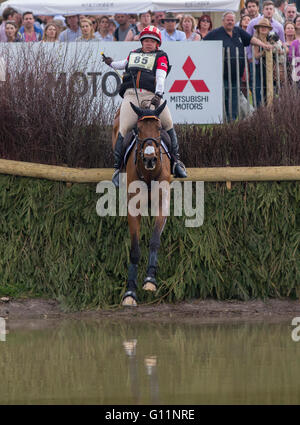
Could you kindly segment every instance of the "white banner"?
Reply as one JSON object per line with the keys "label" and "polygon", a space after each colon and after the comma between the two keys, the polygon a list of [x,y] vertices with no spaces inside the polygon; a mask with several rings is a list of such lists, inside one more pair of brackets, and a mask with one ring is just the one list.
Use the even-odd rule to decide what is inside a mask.
{"label": "white banner", "polygon": [[201,11],[237,11],[239,8],[240,0],[209,0],[205,1],[189,0],[158,0],[154,1],[140,0],[103,0],[97,1],[75,0],[64,0],[63,2],[58,0],[8,0],[1,4],[1,10],[9,6],[14,8],[21,12],[31,11],[36,15],[76,14],[95,14],[138,13],[145,12],[149,10],[154,11],[192,12]]}
{"label": "white banner", "polygon": [[[15,70],[24,68],[24,64],[19,61],[25,61],[26,72],[30,73],[35,66],[42,70],[41,63],[47,63],[47,68],[40,72],[50,74],[49,84],[54,88],[60,84],[64,84],[72,89],[84,100],[88,96],[92,97],[92,105],[109,111],[119,105],[122,100],[118,93],[121,82],[122,75],[121,71],[116,72],[102,62],[101,52],[115,60],[126,59],[130,51],[141,46],[139,42],[99,42],[88,43],[83,42],[63,43],[1,43],[0,50],[0,56],[4,61],[9,63],[8,72],[14,74]],[[194,42],[184,42],[163,42],[163,50],[167,52],[172,68],[166,80],[164,97],[167,101],[174,123],[190,123],[201,124],[222,122],[223,117],[222,94],[222,41]]]}
{"label": "white banner", "polygon": [[172,69],[166,81],[164,98],[167,99],[169,108],[172,116],[175,123],[193,123],[197,124],[214,123],[219,123],[223,121],[223,96],[222,88],[223,84],[222,73],[222,41],[211,41],[203,42],[180,42],[183,47],[179,49],[176,42],[169,42],[164,43],[163,48],[168,54]]}

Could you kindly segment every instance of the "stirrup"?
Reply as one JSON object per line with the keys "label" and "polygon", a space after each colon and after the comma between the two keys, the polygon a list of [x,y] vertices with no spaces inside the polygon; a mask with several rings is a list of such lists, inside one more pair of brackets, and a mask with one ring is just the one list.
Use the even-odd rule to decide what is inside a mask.
{"label": "stirrup", "polygon": [[112,177],[112,181],[115,186],[118,187],[119,187],[119,177],[120,169],[115,169],[114,173]]}
{"label": "stirrup", "polygon": [[174,162],[173,169],[173,174],[175,178],[186,178],[187,176],[185,165],[179,160],[176,160],[176,162]]}

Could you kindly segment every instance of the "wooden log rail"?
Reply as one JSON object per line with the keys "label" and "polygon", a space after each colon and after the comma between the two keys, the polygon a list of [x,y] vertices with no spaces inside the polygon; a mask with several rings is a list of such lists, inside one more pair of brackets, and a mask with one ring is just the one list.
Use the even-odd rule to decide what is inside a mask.
{"label": "wooden log rail", "polygon": [[[298,166],[280,166],[258,167],[222,167],[200,168],[187,168],[189,178],[181,180],[214,182],[229,181],[287,181],[300,180],[300,165]],[[82,183],[97,183],[104,180],[111,180],[113,169],[108,168],[100,169],[83,169],[24,162],[0,159],[0,173],[27,177],[31,177],[59,181]]]}

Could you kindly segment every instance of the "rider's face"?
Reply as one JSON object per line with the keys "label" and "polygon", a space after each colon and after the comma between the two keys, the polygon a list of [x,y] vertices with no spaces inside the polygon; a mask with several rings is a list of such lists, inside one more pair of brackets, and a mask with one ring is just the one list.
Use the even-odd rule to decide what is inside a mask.
{"label": "rider's face", "polygon": [[151,38],[146,38],[142,40],[142,48],[143,52],[148,53],[156,50],[157,48],[158,42],[155,40]]}

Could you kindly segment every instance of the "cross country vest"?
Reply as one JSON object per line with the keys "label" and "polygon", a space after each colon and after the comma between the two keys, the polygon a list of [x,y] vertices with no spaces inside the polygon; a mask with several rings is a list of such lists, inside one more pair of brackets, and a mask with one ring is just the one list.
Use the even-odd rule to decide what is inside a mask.
{"label": "cross country vest", "polygon": [[144,89],[149,91],[155,94],[156,79],[156,75],[157,61],[159,57],[164,56],[167,58],[167,62],[168,68],[167,75],[170,70],[169,60],[167,55],[164,51],[160,50],[153,52],[148,53],[144,53],[141,48],[130,53],[128,58],[128,62],[126,66],[122,84],[119,93],[122,98],[125,92],[128,88],[134,88],[133,77],[137,88]]}

